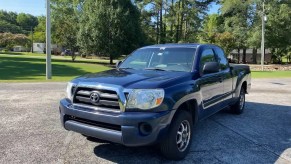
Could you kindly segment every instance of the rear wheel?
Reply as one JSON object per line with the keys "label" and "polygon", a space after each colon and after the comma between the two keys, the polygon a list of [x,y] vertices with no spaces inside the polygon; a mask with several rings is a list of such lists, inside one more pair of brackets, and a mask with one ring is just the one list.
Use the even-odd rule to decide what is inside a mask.
{"label": "rear wheel", "polygon": [[246,92],[244,88],[242,86],[240,93],[238,101],[233,105],[231,107],[231,111],[236,114],[240,114],[243,113],[245,106],[245,94]]}
{"label": "rear wheel", "polygon": [[185,111],[179,111],[173,121],[170,128],[168,136],[165,140],[160,143],[160,145],[161,153],[167,158],[173,160],[180,160],[184,158],[188,154],[192,140],[193,121],[190,113]]}

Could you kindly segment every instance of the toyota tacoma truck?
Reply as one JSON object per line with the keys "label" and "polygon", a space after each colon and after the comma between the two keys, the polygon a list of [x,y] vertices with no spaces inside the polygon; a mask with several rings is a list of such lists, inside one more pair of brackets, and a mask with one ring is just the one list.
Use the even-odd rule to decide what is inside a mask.
{"label": "toyota tacoma truck", "polygon": [[217,112],[225,108],[229,108],[233,113],[240,114],[243,112],[245,105],[245,94],[250,91],[251,81],[251,75],[250,68],[245,65],[233,65],[229,64],[223,50],[219,46],[207,44],[164,44],[144,47],[135,51],[124,60],[117,63],[115,69],[93,74],[88,74],[77,78],[68,83],[67,88],[67,97],[60,101],[60,116],[63,127],[67,130],[76,132],[86,136],[95,138],[132,147],[137,146],[151,145],[155,144],[159,146],[162,154],[168,159],[177,160],[183,159],[189,151],[192,140],[193,132],[193,126],[200,120],[204,119]]}

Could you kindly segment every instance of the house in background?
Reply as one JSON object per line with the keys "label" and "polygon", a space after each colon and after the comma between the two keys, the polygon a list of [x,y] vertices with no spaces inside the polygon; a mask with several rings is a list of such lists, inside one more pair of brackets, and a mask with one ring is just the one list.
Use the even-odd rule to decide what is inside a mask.
{"label": "house in background", "polygon": [[45,47],[46,47],[45,43],[33,43],[33,53],[44,53]]}
{"label": "house in background", "polygon": [[[45,53],[46,45],[45,43],[33,43],[33,52],[36,53]],[[51,50],[52,54],[59,55],[60,55],[62,51],[62,47],[55,44],[52,44],[51,46]]]}
{"label": "house in background", "polygon": [[14,46],[13,49],[14,52],[25,52],[29,51],[26,47],[22,46]]}
{"label": "house in background", "polygon": [[[232,51],[231,52],[229,57],[231,57],[229,58],[239,63],[242,63],[243,57],[243,50],[241,49],[239,54],[237,49]],[[254,64],[253,59],[254,55],[253,54],[253,49],[247,49],[246,52],[246,63],[249,64]],[[265,52],[265,63],[271,63],[272,59],[272,55],[270,49],[266,49]],[[255,59],[257,63],[261,63],[261,50],[259,49],[257,49],[257,52],[256,59]],[[239,62],[238,60],[239,58]]]}

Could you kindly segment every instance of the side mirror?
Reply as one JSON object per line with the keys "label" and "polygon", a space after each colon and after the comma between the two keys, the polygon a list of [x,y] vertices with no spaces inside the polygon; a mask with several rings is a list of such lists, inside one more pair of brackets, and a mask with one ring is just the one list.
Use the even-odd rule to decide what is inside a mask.
{"label": "side mirror", "polygon": [[122,64],[122,61],[117,61],[116,64],[116,68],[119,68],[120,64]]}
{"label": "side mirror", "polygon": [[220,70],[218,62],[206,62],[203,67],[203,69],[202,74],[206,74],[215,73],[219,72],[219,68]]}

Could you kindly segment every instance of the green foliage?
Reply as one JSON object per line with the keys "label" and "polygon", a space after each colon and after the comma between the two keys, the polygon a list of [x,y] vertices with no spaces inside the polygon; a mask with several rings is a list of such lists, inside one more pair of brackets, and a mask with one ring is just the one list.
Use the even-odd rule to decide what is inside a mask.
{"label": "green foliage", "polygon": [[30,41],[27,36],[26,36],[22,34],[3,33],[0,33],[0,47],[13,48],[13,46],[17,45],[26,46],[30,43]]}
{"label": "green foliage", "polygon": [[17,17],[17,13],[13,12],[9,12],[2,10],[0,10],[0,20],[3,21],[4,21],[11,24],[15,24],[16,25],[17,23],[17,19],[16,21]]}
{"label": "green foliage", "polygon": [[76,57],[74,52],[78,51],[77,40],[77,34],[79,30],[79,27],[84,25],[79,24],[80,11],[78,9],[79,5],[81,4],[82,0],[53,0],[52,9],[52,14],[53,34],[52,38],[54,42],[62,46],[67,49],[70,49],[72,52],[72,60],[74,61]]}
{"label": "green foliage", "polygon": [[149,39],[153,43],[167,43],[190,42],[197,42],[199,35],[200,25],[203,19],[206,14],[207,8],[210,3],[215,0],[203,0],[205,1],[197,0],[143,0],[135,0],[135,2],[141,11],[142,15],[142,26]]}
{"label": "green foliage", "polygon": [[266,26],[266,32],[267,46],[272,49],[271,50],[273,55],[273,59],[275,63],[281,63],[284,56],[288,56],[288,52],[290,52],[291,38],[291,5],[280,1],[270,1],[267,6],[268,15],[268,20]]}
{"label": "green foliage", "polygon": [[18,14],[16,19],[17,23],[21,28],[26,30],[29,31],[32,27],[32,29],[38,25],[38,21],[37,17],[36,17],[29,14],[22,13]]}
{"label": "green foliage", "polygon": [[237,48],[247,48],[247,42],[249,26],[248,23],[249,14],[250,6],[250,0],[243,0],[245,1],[239,0],[222,0],[221,5],[222,3],[221,11],[222,15],[224,18],[224,30],[233,34],[235,39],[235,43]]}
{"label": "green foliage", "polygon": [[216,14],[209,14],[205,19],[203,23],[203,30],[201,31],[200,38],[200,42],[211,43],[215,44],[216,42],[216,36],[218,33],[223,31],[221,25],[222,27],[223,22],[222,17],[220,15]]}
{"label": "green foliage", "polygon": [[31,29],[35,27],[38,24],[37,19],[36,17],[29,14],[26,14],[22,13],[18,14],[13,12],[9,12],[2,10],[0,10],[0,33],[7,32],[17,34],[15,33],[28,34],[31,30]]}
{"label": "green foliage", "polygon": [[13,33],[24,33],[22,29],[18,26],[14,24],[12,24],[4,20],[1,20],[0,18],[0,33],[4,33],[8,32]]}
{"label": "green foliage", "polygon": [[222,32],[224,33],[220,33],[216,34],[215,39],[216,44],[217,44],[223,48],[225,52],[226,55],[229,55],[231,51],[235,48],[236,44],[235,46],[235,37],[229,32]]}
{"label": "green foliage", "polygon": [[140,26],[139,17],[139,13],[136,7],[132,4],[130,0],[125,0],[121,1],[117,0],[97,0],[86,0],[83,5],[83,9],[80,24],[80,30],[78,34],[78,42],[80,47],[82,51],[88,54],[94,53],[95,54],[101,54],[105,55],[110,56],[111,64],[113,59],[123,54],[128,54],[136,48],[140,46],[142,42],[141,38],[142,34]]}
{"label": "green foliage", "polygon": [[[38,24],[34,29],[33,37],[33,41],[36,43],[45,43],[46,41],[46,18],[44,16],[40,16],[39,18],[38,16]],[[31,34],[30,33],[29,38],[32,38]]]}

